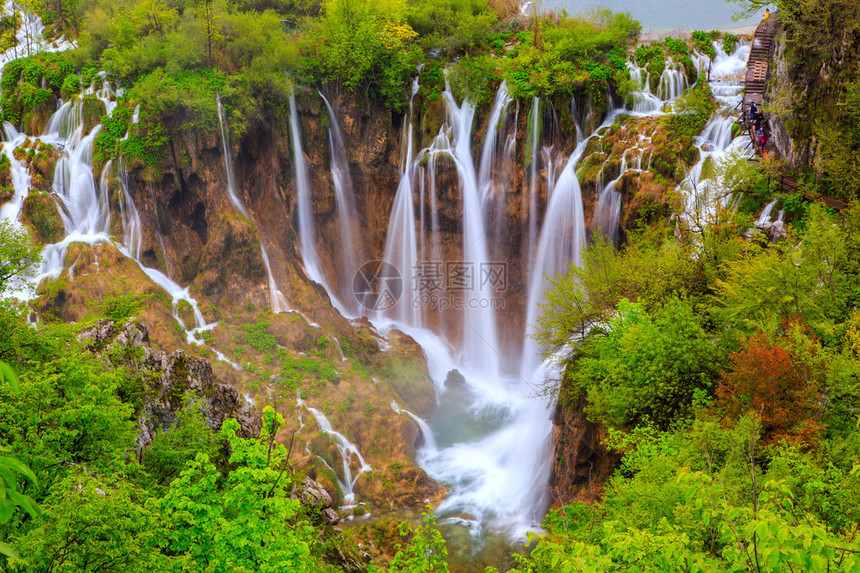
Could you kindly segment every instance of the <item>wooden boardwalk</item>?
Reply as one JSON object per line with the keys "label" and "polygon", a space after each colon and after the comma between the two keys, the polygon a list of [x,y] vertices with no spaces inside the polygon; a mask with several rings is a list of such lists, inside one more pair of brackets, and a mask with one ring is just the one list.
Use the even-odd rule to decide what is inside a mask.
{"label": "wooden boardwalk", "polygon": [[[751,123],[749,115],[752,102],[761,111],[769,73],[770,57],[773,38],[778,26],[778,15],[774,14],[766,20],[762,21],[755,30],[748,59],[742,110],[741,126],[744,132],[749,132],[751,139],[751,145],[759,152],[758,146],[754,132],[750,129]],[[823,195],[815,195],[806,190],[803,197],[809,201],[821,201],[833,209],[840,210],[847,207],[846,203],[837,199]],[[782,192],[789,194],[796,194],[799,189],[798,184],[788,176],[782,174],[780,181]]]}
{"label": "wooden boardwalk", "polygon": [[772,16],[766,20],[763,20],[755,30],[748,59],[743,102],[743,122],[745,127],[750,125],[749,117],[750,105],[754,102],[760,111],[765,91],[769,68],[770,54],[772,46],[772,41],[778,24],[776,16]]}

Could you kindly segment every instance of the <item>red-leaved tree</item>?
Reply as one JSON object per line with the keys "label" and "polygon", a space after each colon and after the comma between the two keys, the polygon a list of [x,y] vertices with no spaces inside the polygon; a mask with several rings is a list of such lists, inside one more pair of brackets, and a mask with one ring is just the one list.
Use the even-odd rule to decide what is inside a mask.
{"label": "red-leaved tree", "polygon": [[787,323],[782,333],[774,338],[764,334],[755,334],[745,341],[744,348],[730,356],[731,369],[723,373],[721,382],[717,390],[718,403],[729,418],[736,418],[747,411],[754,411],[760,416],[765,440],[770,443],[784,440],[790,443],[812,445],[819,440],[822,427],[818,419],[821,409],[821,386],[824,378],[826,364],[824,354],[817,340],[798,319]]}

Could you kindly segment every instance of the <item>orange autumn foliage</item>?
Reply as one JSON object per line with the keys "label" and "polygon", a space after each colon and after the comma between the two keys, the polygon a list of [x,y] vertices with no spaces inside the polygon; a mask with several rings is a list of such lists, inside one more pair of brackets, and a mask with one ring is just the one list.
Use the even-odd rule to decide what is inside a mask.
{"label": "orange autumn foliage", "polygon": [[799,321],[788,323],[785,332],[775,338],[759,333],[746,340],[744,348],[730,356],[731,369],[723,373],[717,390],[718,404],[728,418],[736,419],[746,412],[753,411],[760,416],[763,428],[763,436],[768,444],[783,441],[794,444],[812,446],[819,441],[823,427],[818,418],[822,409],[820,389],[825,375],[825,360],[819,343]]}

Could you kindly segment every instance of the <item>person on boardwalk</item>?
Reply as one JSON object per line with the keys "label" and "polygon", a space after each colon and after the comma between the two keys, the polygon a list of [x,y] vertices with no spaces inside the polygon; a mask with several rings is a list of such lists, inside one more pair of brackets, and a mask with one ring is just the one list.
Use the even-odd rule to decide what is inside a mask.
{"label": "person on boardwalk", "polygon": [[762,18],[764,20],[762,21],[767,21],[770,15],[769,9],[767,8],[766,8]]}

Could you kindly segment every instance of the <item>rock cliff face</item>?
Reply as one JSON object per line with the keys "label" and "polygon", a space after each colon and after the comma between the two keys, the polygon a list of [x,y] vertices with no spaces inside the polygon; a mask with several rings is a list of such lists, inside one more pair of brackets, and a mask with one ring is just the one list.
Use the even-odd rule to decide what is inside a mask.
{"label": "rock cliff face", "polygon": [[773,42],[773,53],[771,61],[772,69],[772,77],[765,95],[764,108],[768,115],[768,124],[771,134],[771,138],[779,156],[783,159],[790,168],[797,168],[808,165],[814,152],[815,144],[814,138],[807,139],[802,141],[795,141],[790,135],[786,122],[790,116],[779,111],[792,101],[798,101],[808,96],[809,85],[796,84],[792,79],[790,74],[789,63],[786,57],[786,49],[785,32],[780,29]]}
{"label": "rock cliff face", "polygon": [[603,442],[607,432],[602,425],[589,421],[583,411],[581,402],[566,403],[562,401],[556,407],[553,422],[553,456],[549,487],[553,507],[560,507],[575,501],[595,501],[603,495],[603,486],[618,462],[619,457],[608,452]]}
{"label": "rock cliff face", "polygon": [[79,337],[91,351],[107,357],[113,367],[126,367],[130,374],[146,373],[143,379],[150,381],[138,418],[137,453],[139,457],[155,436],[156,432],[168,430],[176,421],[176,413],[190,400],[200,407],[209,426],[218,431],[225,419],[236,418],[240,425],[239,437],[257,437],[262,426],[259,414],[242,397],[236,388],[217,379],[208,360],[186,355],[181,349],[170,353],[153,350],[150,345],[149,330],[145,323],[133,319],[122,326],[110,320],[102,319],[93,327],[82,332]]}

